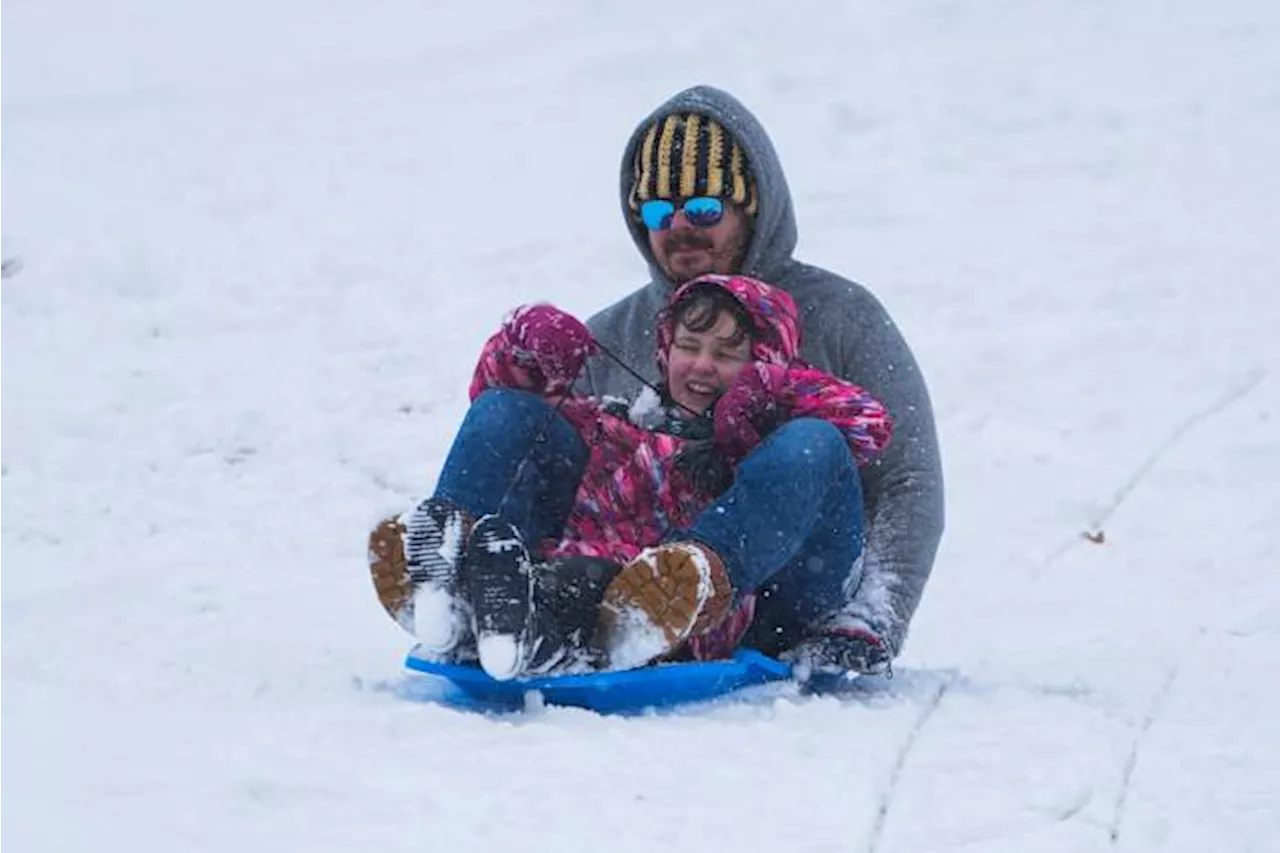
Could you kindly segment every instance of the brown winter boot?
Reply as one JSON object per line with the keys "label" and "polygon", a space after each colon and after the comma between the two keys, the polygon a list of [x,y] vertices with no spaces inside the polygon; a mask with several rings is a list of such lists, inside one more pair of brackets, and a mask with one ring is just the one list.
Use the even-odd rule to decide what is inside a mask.
{"label": "brown winter boot", "polygon": [[727,615],[733,596],[733,589],[722,560],[710,547],[696,542],[674,542],[645,549],[623,569],[606,589],[597,624],[597,644],[606,652],[610,669],[629,669],[642,666],[675,650],[689,638],[714,628]]}

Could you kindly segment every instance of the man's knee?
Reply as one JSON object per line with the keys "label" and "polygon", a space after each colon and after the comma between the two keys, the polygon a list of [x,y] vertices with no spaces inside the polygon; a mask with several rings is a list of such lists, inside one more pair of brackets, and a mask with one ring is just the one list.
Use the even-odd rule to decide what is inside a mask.
{"label": "man's knee", "polygon": [[467,413],[464,423],[468,426],[519,432],[548,424],[553,407],[542,397],[524,390],[507,388],[493,388],[486,390],[476,397]]}
{"label": "man's knee", "polygon": [[832,423],[816,418],[797,418],[780,426],[756,452],[767,450],[785,458],[788,465],[803,469],[815,469],[829,471],[836,468],[854,464],[852,454],[842,433]]}
{"label": "man's knee", "polygon": [[[465,417],[461,432],[483,442],[494,452],[509,452],[520,448],[522,452],[538,454],[550,471],[566,466],[580,476],[588,455],[588,449],[575,428],[555,406],[539,395],[519,389],[495,388],[486,390],[476,397]],[[533,447],[542,447],[542,451],[534,451]]]}
{"label": "man's knee", "polygon": [[510,388],[490,388],[479,394],[472,403],[472,409],[488,412],[498,410],[518,412],[549,410],[550,406],[542,397],[525,390]]}

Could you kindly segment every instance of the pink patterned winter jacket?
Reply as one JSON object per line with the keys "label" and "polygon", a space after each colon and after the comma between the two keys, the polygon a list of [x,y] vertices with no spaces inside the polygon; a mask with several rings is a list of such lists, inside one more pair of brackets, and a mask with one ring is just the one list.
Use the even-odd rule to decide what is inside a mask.
{"label": "pink patterned winter jacket", "polygon": [[[636,413],[640,409],[568,392],[575,376],[545,376],[541,370],[529,373],[523,319],[531,310],[549,311],[586,332],[574,319],[545,305],[518,308],[484,346],[470,388],[471,400],[489,388],[522,388],[560,401],[560,412],[574,425],[590,452],[561,541],[537,543],[536,549],[543,558],[578,555],[610,558],[625,564],[646,547],[658,543],[669,529],[688,526],[717,495],[700,492],[674,461],[685,443],[675,407],[665,409],[656,426]],[[813,417],[829,421],[843,432],[858,464],[865,465],[881,453],[890,441],[892,422],[882,405],[862,388],[816,369],[798,358],[800,331],[794,302],[788,294],[749,277],[707,275],[678,288],[667,302],[668,308],[693,285],[710,282],[725,288],[745,307],[765,335],[752,346],[753,360],[785,368],[784,381],[773,402],[785,418]],[[670,315],[665,309],[657,319],[657,359],[665,384],[667,357],[675,333]],[[564,353],[556,364],[573,364],[572,353]],[[747,441],[759,442],[752,431]]]}

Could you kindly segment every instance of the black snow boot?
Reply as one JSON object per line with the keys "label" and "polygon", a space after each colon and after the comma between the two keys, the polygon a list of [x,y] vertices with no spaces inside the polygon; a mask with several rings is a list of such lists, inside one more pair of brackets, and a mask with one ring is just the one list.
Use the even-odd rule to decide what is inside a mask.
{"label": "black snow boot", "polygon": [[493,678],[501,680],[540,675],[582,672],[597,668],[602,655],[590,644],[605,588],[622,567],[609,559],[586,557],[561,558],[548,563],[535,563],[515,526],[494,516],[486,516],[476,523],[467,546],[465,574],[480,666]]}
{"label": "black snow boot", "polygon": [[606,588],[621,569],[620,564],[607,558],[578,556],[559,558],[536,567],[533,606],[528,630],[529,650],[526,669],[529,674],[562,674],[591,671],[600,667],[604,659],[603,650],[592,644],[600,606]]}
{"label": "black snow boot", "polygon": [[524,674],[528,660],[529,628],[533,606],[534,569],[532,559],[520,533],[514,525],[494,515],[486,515],[476,523],[467,542],[465,560],[466,570],[464,575],[473,616],[473,624],[480,664],[489,675],[498,680],[508,680]]}
{"label": "black snow boot", "polygon": [[473,522],[469,513],[446,499],[432,498],[420,502],[411,512],[385,519],[371,533],[369,543],[369,562],[372,578],[380,601],[389,614],[403,627],[419,639],[421,649],[436,658],[455,659],[460,648],[468,645],[470,626],[460,582],[463,549]]}

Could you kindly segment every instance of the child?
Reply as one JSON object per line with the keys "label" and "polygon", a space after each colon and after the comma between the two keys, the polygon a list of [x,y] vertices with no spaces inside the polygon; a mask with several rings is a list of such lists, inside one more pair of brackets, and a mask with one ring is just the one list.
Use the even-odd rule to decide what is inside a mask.
{"label": "child", "polygon": [[[655,324],[661,387],[631,403],[575,395],[571,387],[595,345],[582,323],[547,305],[519,308],[485,345],[471,387],[472,404],[442,471],[435,495],[404,516],[385,520],[371,536],[371,567],[382,604],[429,651],[453,660],[477,659],[494,678],[596,667],[629,668],[684,649],[697,658],[728,654],[756,613],[756,592],[794,603],[794,631],[804,632],[816,615],[836,609],[861,550],[862,510],[855,469],[885,449],[892,429],[887,413],[865,390],[810,367],[798,359],[799,330],[794,303],[787,294],[747,277],[707,275],[677,288]],[[804,439],[793,471],[758,470],[742,463],[776,429]],[[767,512],[746,536],[716,528],[715,501],[736,499],[746,489]],[[793,493],[807,459],[822,465]],[[825,488],[838,479],[846,488]]]}

